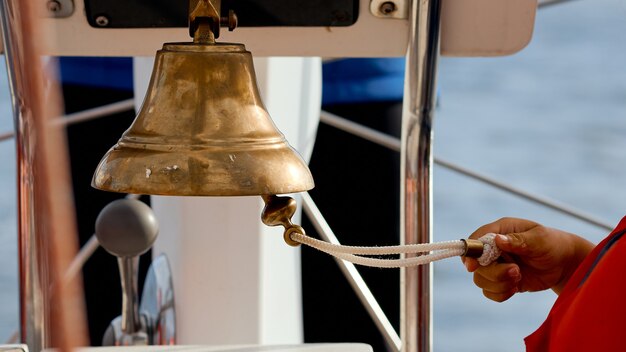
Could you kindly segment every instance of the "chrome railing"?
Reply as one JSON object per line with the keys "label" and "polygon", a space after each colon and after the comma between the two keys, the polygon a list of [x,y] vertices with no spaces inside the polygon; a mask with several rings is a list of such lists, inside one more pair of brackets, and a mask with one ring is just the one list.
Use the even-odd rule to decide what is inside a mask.
{"label": "chrome railing", "polygon": [[[584,211],[547,197],[535,194],[480,173],[458,164],[438,157],[434,157],[434,164],[455,172],[511,194],[559,212],[605,230],[612,230],[613,226],[608,222],[598,218]],[[336,128],[397,152],[402,148],[400,139],[359,124],[323,110],[319,120],[325,124]],[[115,113],[126,111],[133,109],[133,98],[67,115],[59,119],[68,125],[99,118]],[[14,131],[0,132],[0,142],[14,138]]]}
{"label": "chrome railing", "polygon": [[[433,162],[437,165],[493,187],[551,209],[559,212],[605,230],[612,230],[614,226],[584,211],[575,208],[556,200],[529,192],[513,186],[506,183],[441,158],[435,157]],[[401,145],[400,139],[380,132],[328,112],[322,110],[321,117],[321,122],[384,147],[400,153]]]}
{"label": "chrome railing", "polygon": [[[127,99],[98,107],[66,115],[55,120],[55,122],[65,125],[70,125],[81,122],[91,120],[113,114],[130,110],[134,108],[134,99]],[[6,132],[0,133],[0,142],[6,140],[12,139],[15,135],[15,131],[8,131]]]}
{"label": "chrome railing", "polygon": [[576,0],[541,0],[539,1],[538,2],[538,8],[541,9],[550,6],[574,1]]}
{"label": "chrome railing", "polygon": [[[436,101],[437,68],[440,50],[441,0],[413,0],[409,17],[410,27],[405,69],[404,95],[402,114],[400,172],[400,238],[401,244],[431,243],[433,239],[432,226],[432,145],[433,123]],[[402,341],[401,352],[430,352],[432,348],[432,283],[433,269],[430,264],[400,269],[400,336]]]}

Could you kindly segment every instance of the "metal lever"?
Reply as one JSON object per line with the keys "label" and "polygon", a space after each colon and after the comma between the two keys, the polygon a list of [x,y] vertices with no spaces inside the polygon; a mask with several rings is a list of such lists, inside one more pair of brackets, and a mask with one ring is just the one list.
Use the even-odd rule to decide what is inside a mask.
{"label": "metal lever", "polygon": [[103,345],[113,345],[117,346],[130,345],[148,345],[151,337],[147,335],[150,330],[142,320],[139,313],[137,285],[138,279],[138,266],[139,256],[147,251],[155,241],[158,230],[156,219],[150,207],[140,201],[129,199],[120,199],[109,204],[101,212],[96,221],[96,236],[104,249],[118,258],[122,290],[122,315],[112,321],[103,338]]}

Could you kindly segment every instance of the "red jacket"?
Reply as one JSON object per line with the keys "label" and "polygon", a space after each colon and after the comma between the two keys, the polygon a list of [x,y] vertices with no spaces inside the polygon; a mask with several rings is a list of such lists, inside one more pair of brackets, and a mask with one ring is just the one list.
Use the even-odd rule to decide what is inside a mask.
{"label": "red jacket", "polygon": [[532,352],[548,351],[552,352],[593,351],[611,352],[616,351],[626,351],[626,234],[626,216],[607,238],[595,247],[574,273],[556,301],[546,320],[539,329],[525,339],[527,351]]}

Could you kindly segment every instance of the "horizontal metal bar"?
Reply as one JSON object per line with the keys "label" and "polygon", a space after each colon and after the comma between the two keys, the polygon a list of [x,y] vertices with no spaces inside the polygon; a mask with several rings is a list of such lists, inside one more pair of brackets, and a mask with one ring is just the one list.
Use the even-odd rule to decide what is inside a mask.
{"label": "horizontal metal bar", "polygon": [[400,139],[394,137],[346,119],[337,115],[325,111],[321,111],[320,116],[320,121],[328,125],[375,143],[397,152],[400,152],[401,148],[401,143]]}
{"label": "horizontal metal bar", "polygon": [[450,170],[464,175],[499,189],[536,203],[560,212],[606,230],[610,231],[615,227],[604,221],[582,211],[571,207],[555,200],[545,197],[533,194],[483,175],[441,159],[436,159],[435,163]]}
{"label": "horizontal metal bar", "polygon": [[541,9],[545,7],[551,6],[554,5],[561,4],[574,1],[575,0],[542,0],[538,2],[538,8]]}
{"label": "horizontal metal bar", "polygon": [[86,110],[79,112],[66,115],[55,120],[55,122],[60,124],[69,125],[94,119],[106,116],[112,114],[126,111],[134,108],[134,100],[133,98],[121,101],[105,105],[95,108]]}
{"label": "horizontal metal bar", "polygon": [[[534,194],[512,186],[482,174],[470,170],[440,158],[435,157],[434,162],[438,165],[450,170],[466,176],[512,194],[562,213],[598,227],[611,231],[614,227],[609,223],[584,212],[552,199]],[[399,139],[377,131],[328,112],[322,111],[320,121],[349,133],[393,150],[399,152],[401,143]]]}
{"label": "horizontal metal bar", "polygon": [[69,265],[66,270],[64,277],[65,282],[71,281],[77,274],[81,272],[85,264],[91,257],[99,247],[100,245],[97,238],[94,233],[85,244],[81,248]]}
{"label": "horizontal metal bar", "polygon": [[11,139],[14,137],[14,132],[5,132],[0,134],[0,142]]}
{"label": "horizontal metal bar", "polygon": [[[401,345],[401,341],[399,336],[387,318],[385,314],[356,268],[353,264],[340,259],[335,259],[342,272],[352,287],[361,302],[365,307],[368,313],[383,336],[386,343],[392,351],[400,351]],[[303,201],[303,209],[305,213],[310,219],[321,238],[326,241],[335,244],[341,244],[308,193],[305,192],[301,194]]]}
{"label": "horizontal metal bar", "polygon": [[[94,119],[129,110],[134,108],[134,98],[125,100],[91,109],[86,110],[79,112],[66,115],[53,120],[57,124],[69,125]],[[14,132],[0,133],[0,142],[10,139],[14,137]]]}

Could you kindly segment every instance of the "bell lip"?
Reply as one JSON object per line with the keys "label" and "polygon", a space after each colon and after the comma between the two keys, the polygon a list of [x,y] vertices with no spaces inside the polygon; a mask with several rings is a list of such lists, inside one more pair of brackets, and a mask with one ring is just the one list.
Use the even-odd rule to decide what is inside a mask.
{"label": "bell lip", "polygon": [[304,189],[296,190],[285,193],[251,193],[232,194],[228,193],[220,194],[186,194],[180,193],[176,194],[172,193],[164,193],[166,192],[159,193],[155,192],[149,193],[140,192],[136,191],[128,191],[103,187],[96,185],[95,180],[95,174],[90,185],[93,188],[102,191],[108,192],[139,195],[156,196],[186,197],[247,197],[258,196],[260,197],[274,195],[286,195],[307,192],[315,188],[315,185],[313,184]]}
{"label": "bell lip", "polygon": [[160,52],[185,52],[208,53],[248,53],[244,44],[238,43],[227,43],[223,42],[211,44],[207,44],[190,42],[169,42],[164,44]]}
{"label": "bell lip", "polygon": [[183,193],[177,193],[153,192],[149,193],[132,190],[127,190],[108,188],[96,185],[96,175],[95,173],[91,181],[91,187],[100,191],[117,193],[132,194],[151,196],[170,197],[252,197],[275,196],[307,192],[315,188],[315,183],[311,180],[311,186],[307,185],[306,188],[296,190],[284,193],[241,193],[237,194],[231,193],[218,194],[214,193],[199,194]]}
{"label": "bell lip", "polygon": [[118,193],[143,195],[156,196],[188,197],[244,197],[255,196],[282,195],[295,194],[309,191],[315,188],[314,181],[311,180],[311,184],[304,187],[305,188],[291,190],[287,192],[272,193],[254,192],[242,192],[240,193],[228,192],[218,193],[220,192],[210,193],[204,193],[200,194],[196,193],[187,193],[183,192],[179,193],[167,192],[156,192],[152,191],[148,192],[142,192],[139,190],[135,190],[129,187],[127,188],[111,188],[96,184],[96,172],[93,177],[90,185],[93,188],[102,191]]}

